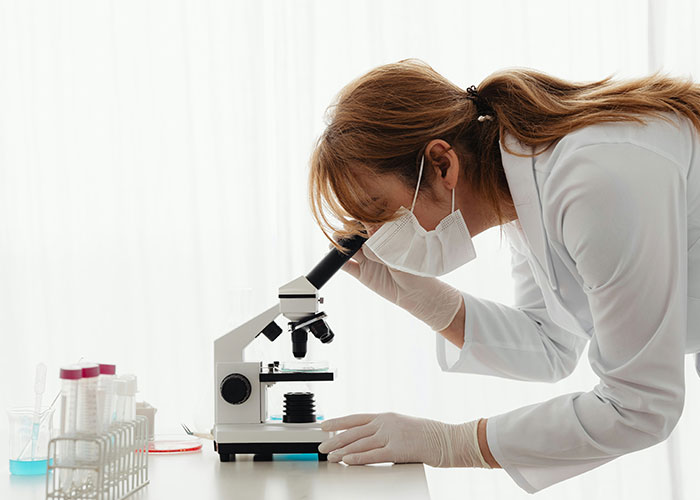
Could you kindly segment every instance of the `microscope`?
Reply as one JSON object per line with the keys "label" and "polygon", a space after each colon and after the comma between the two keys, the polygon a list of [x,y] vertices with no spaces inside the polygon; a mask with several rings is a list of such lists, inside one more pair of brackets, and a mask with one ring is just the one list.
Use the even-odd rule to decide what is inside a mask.
{"label": "microscope", "polygon": [[326,461],[326,455],[318,452],[318,445],[333,434],[321,430],[315,414],[313,394],[309,392],[291,392],[284,395],[284,415],[281,422],[267,420],[267,389],[275,383],[309,381],[333,381],[333,371],[282,371],[277,361],[264,366],[261,361],[244,361],[244,349],[261,333],[271,341],[277,340],[283,330],[275,321],[280,314],[287,319],[292,343],[292,351],[295,358],[302,359],[306,356],[309,333],[325,344],[333,340],[334,334],[324,319],[327,315],[318,309],[323,300],[319,295],[320,289],[360,248],[367,238],[357,236],[338,241],[344,252],[334,248],[305,276],[301,276],[279,288],[278,303],[214,341],[215,423],[213,430],[214,446],[222,462],[234,461],[236,454],[255,454],[254,460],[271,460],[274,453],[317,453],[319,461]]}

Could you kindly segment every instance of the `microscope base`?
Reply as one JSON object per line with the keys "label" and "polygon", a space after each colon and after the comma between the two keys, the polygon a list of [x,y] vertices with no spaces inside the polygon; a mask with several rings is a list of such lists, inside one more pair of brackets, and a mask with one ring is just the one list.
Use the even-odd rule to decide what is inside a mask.
{"label": "microscope base", "polygon": [[286,442],[274,443],[270,442],[252,443],[220,443],[214,442],[214,450],[219,453],[221,462],[235,461],[236,454],[255,454],[254,461],[272,461],[272,454],[293,453],[313,453],[317,454],[319,462],[327,460],[327,454],[318,452],[318,447],[321,442]]}

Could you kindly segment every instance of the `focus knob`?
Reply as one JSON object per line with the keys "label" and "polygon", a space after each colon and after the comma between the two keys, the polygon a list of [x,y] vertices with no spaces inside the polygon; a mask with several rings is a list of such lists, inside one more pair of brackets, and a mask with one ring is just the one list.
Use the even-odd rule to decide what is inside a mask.
{"label": "focus knob", "polygon": [[228,403],[235,405],[244,403],[250,397],[251,391],[251,385],[249,379],[242,374],[238,373],[227,375],[222,381],[220,387],[220,391],[223,398]]}

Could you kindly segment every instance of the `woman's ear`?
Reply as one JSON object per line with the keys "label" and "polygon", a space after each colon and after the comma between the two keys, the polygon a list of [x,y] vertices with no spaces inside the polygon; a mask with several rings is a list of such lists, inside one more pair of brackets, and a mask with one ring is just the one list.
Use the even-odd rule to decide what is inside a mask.
{"label": "woman's ear", "polygon": [[425,155],[435,174],[435,179],[434,183],[437,185],[441,184],[446,190],[450,191],[456,187],[459,174],[459,160],[456,153],[446,141],[439,139],[434,139],[426,146]]}

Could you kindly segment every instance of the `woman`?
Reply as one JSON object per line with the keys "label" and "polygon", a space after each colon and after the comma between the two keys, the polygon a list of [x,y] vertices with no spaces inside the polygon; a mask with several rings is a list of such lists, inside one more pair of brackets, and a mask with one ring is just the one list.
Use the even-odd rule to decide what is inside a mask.
{"label": "woman", "polygon": [[[571,373],[588,341],[590,364],[601,381],[588,392],[571,394],[458,426],[395,414],[353,415],[326,421],[324,430],[347,430],[322,443],[319,448],[332,461],[360,464],[379,462],[421,462],[434,466],[501,467],[527,492],[531,493],[667,438],[680,417],[684,402],[684,354],[700,350],[700,85],[659,75],[628,81],[604,80],[588,84],[572,83],[530,70],[508,70],[490,76],[477,87],[462,90],[419,61],[407,60],[374,69],[341,90],[311,159],[310,187],[312,210],[327,235],[344,236],[366,232],[370,239],[344,268],[375,292],[403,307],[437,331],[438,359],[443,370],[486,374],[523,380],[556,381]],[[458,291],[436,278],[475,258],[471,237],[499,224],[510,239],[516,305],[510,307]],[[334,228],[331,215],[341,222]]]}

